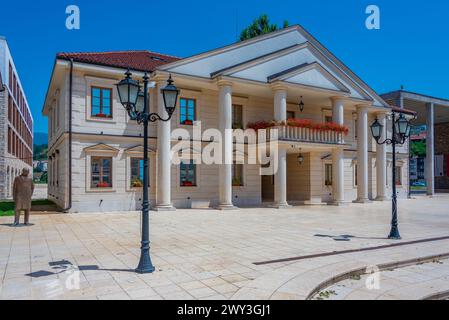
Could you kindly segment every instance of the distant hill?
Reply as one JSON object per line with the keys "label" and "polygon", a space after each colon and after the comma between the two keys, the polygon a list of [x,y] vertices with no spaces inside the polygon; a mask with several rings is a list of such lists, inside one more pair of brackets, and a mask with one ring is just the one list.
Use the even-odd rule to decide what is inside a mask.
{"label": "distant hill", "polygon": [[37,132],[35,133],[34,134],[34,144],[33,148],[34,150],[34,154],[33,159],[36,160],[45,160],[47,159],[48,139],[48,133]]}
{"label": "distant hill", "polygon": [[33,160],[46,160],[48,159],[47,154],[48,149],[47,144],[40,145],[36,145],[35,143],[33,150],[34,155],[33,156]]}
{"label": "distant hill", "polygon": [[48,135],[47,133],[39,132],[35,132],[34,135],[34,145],[47,145],[48,143]]}

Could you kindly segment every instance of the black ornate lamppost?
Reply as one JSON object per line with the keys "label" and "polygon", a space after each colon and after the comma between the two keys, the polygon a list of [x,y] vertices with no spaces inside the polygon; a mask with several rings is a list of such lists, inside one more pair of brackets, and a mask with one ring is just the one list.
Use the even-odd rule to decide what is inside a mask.
{"label": "black ornate lamppost", "polygon": [[143,124],[144,130],[144,145],[143,166],[144,164],[142,215],[142,227],[141,254],[139,264],[135,271],[139,273],[152,273],[155,269],[151,261],[149,252],[150,248],[149,231],[149,198],[148,193],[149,181],[148,158],[148,126],[149,122],[163,121],[165,122],[170,121],[175,109],[179,90],[173,85],[173,81],[170,75],[166,85],[161,91],[164,101],[164,107],[169,117],[163,118],[158,114],[149,112],[148,86],[149,78],[146,72],[143,77],[143,92],[138,81],[132,79],[129,69],[125,74],[127,76],[116,85],[118,90],[120,101],[126,110],[131,119],[136,120],[139,124]]}
{"label": "black ornate lamppost", "polygon": [[383,141],[379,141],[383,133],[383,125],[379,122],[377,118],[371,126],[372,134],[378,145],[385,144],[392,145],[392,160],[393,164],[392,177],[392,216],[391,229],[388,239],[401,239],[398,227],[397,206],[396,179],[396,144],[403,145],[410,136],[410,123],[402,113],[397,119],[397,113],[393,110],[391,114],[392,124],[392,134],[391,138],[387,138]]}

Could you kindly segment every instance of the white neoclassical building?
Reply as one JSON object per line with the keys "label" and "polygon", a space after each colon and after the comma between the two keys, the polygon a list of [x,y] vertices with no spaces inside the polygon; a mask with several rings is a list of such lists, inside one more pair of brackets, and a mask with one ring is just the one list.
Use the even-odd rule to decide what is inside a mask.
{"label": "white neoclassical building", "polygon": [[[299,25],[183,59],[145,51],[89,53],[62,53],[57,55],[43,110],[44,115],[49,116],[49,197],[65,210],[74,212],[135,210],[140,208],[142,185],[142,126],[129,118],[119,101],[115,86],[129,67],[135,78],[140,78],[148,71],[156,86],[150,90],[150,111],[166,114],[160,91],[170,73],[180,91],[176,110],[171,121],[150,124],[150,198],[152,207],[157,210],[171,210],[177,208],[212,208],[231,209],[235,207],[271,205],[280,208],[295,205],[345,204],[354,202],[367,203],[373,200],[385,200],[390,196],[392,170],[396,170],[399,196],[406,197],[408,189],[408,145],[399,147],[397,166],[392,168],[390,147],[376,145],[369,128],[376,117],[387,126],[388,120],[385,116],[392,108],[336,57]],[[278,169],[274,175],[260,175],[261,163],[232,163],[236,153],[233,139],[224,139],[223,150],[229,164],[208,164],[186,161],[175,165],[170,161],[171,147],[179,140],[173,130],[181,128],[191,132],[196,121],[201,121],[202,131],[215,128],[219,130],[252,128],[274,123],[279,131],[277,157]],[[210,141],[206,136],[192,134],[189,148],[195,153]]]}

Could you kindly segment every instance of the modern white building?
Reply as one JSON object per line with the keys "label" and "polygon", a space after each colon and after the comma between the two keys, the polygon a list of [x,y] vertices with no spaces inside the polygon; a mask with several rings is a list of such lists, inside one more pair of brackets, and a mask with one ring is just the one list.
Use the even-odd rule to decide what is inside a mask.
{"label": "modern white building", "polygon": [[[390,149],[384,145],[378,147],[371,135],[369,127],[376,117],[386,125],[390,124],[385,116],[392,108],[364,82],[299,25],[183,59],[144,51],[89,53],[60,53],[56,58],[42,114],[49,117],[49,196],[61,207],[70,212],[135,210],[140,208],[142,168],[142,126],[129,118],[119,101],[115,84],[122,79],[127,68],[139,79],[148,71],[156,86],[150,90],[150,111],[166,115],[160,91],[170,73],[180,91],[177,108],[170,122],[159,122],[150,124],[150,198],[152,207],[157,210],[208,207],[230,210],[234,207],[271,205],[280,208],[295,205],[345,204],[354,202],[368,203],[372,200],[385,200],[390,196],[392,166]],[[228,129],[247,128],[250,123],[266,124],[275,121],[279,130],[278,169],[273,176],[260,175],[261,164],[200,164],[188,161],[176,165],[170,162],[171,148],[179,140],[173,130],[182,128],[191,131],[194,121],[201,121],[202,131],[215,128],[222,132]],[[400,146],[396,171],[399,196],[406,197],[408,190],[408,145]],[[192,135],[189,147],[195,153],[210,142],[206,137]],[[225,139],[223,145],[224,155],[231,162],[237,151],[232,139]],[[243,156],[248,156],[249,143]],[[302,112],[299,106],[301,100],[304,106]]]}
{"label": "modern white building", "polygon": [[7,199],[12,197],[12,185],[15,177],[19,175],[23,168],[28,168],[32,173],[33,145],[33,119],[16,67],[6,40],[4,37],[0,37],[0,139],[0,199]]}
{"label": "modern white building", "polygon": [[425,126],[426,152],[424,171],[427,189],[427,195],[432,196],[437,192],[441,192],[445,193],[449,192],[449,99],[440,98],[404,90],[398,90],[381,95],[385,101],[402,109],[407,109],[417,113],[417,119],[412,123],[416,126]]}

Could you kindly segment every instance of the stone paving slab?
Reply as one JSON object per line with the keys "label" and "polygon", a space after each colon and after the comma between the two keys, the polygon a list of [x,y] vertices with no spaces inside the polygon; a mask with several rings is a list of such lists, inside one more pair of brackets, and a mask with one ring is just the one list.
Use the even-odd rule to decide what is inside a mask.
{"label": "stone paving slab", "polygon": [[[133,273],[140,255],[140,217],[138,213],[32,215],[32,227],[10,227],[11,217],[0,217],[0,299],[171,299],[241,298],[246,299],[268,295],[273,299],[304,298],[308,291],[304,289],[292,292],[296,287],[279,290],[284,282],[312,269],[324,268],[309,279],[325,280],[333,271],[333,265],[343,271],[353,267],[353,263],[377,263],[381,261],[393,261],[403,256],[401,249],[357,254],[350,257],[333,256],[299,262],[285,262],[256,266],[255,262],[396,243],[385,238],[389,230],[391,204],[377,202],[367,205],[354,204],[344,207],[295,207],[281,211],[269,208],[240,209],[232,212],[209,210],[179,210],[175,212],[151,213],[151,256],[156,269],[156,273],[143,275]],[[448,196],[399,201],[400,230],[405,241],[449,235],[449,216],[447,212]],[[413,249],[420,255],[433,248],[438,251],[448,244],[419,244]],[[71,289],[71,271],[79,276],[79,289]],[[350,241],[334,241],[340,235],[351,235]],[[49,263],[66,260],[72,264],[50,266]],[[270,281],[263,281],[264,277],[271,277]]]}

